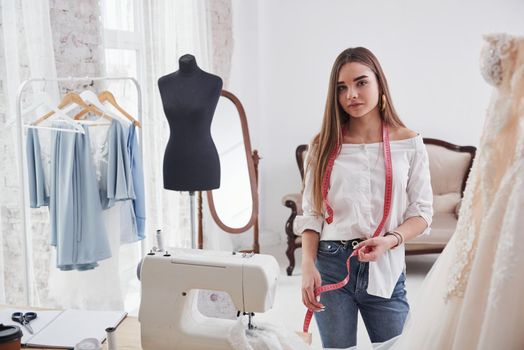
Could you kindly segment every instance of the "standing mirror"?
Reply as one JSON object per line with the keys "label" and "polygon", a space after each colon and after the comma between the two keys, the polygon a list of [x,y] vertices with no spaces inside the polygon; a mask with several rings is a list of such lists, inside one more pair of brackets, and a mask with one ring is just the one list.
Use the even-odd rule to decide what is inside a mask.
{"label": "standing mirror", "polygon": [[222,90],[213,119],[211,131],[220,158],[221,170],[221,181],[220,188],[212,191],[207,191],[207,198],[213,220],[223,231],[234,234],[242,233],[252,228],[254,232],[252,249],[245,250],[259,253],[258,230],[258,151],[252,151],[251,146],[247,121],[244,109],[238,98],[230,92]]}

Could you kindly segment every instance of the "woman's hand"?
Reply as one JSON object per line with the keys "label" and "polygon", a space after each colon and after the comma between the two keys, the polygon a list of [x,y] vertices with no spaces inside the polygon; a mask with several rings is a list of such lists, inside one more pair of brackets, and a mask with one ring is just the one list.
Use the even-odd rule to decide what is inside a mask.
{"label": "woman's hand", "polygon": [[315,312],[324,310],[324,306],[317,300],[314,293],[315,289],[321,286],[321,277],[319,272],[314,263],[302,263],[302,300],[304,305],[309,309]]}
{"label": "woman's hand", "polygon": [[393,247],[397,244],[396,238],[393,236],[382,236],[368,239],[358,244],[355,248],[355,250],[358,250],[358,257],[359,261],[364,262],[377,261],[384,253],[384,252]]}

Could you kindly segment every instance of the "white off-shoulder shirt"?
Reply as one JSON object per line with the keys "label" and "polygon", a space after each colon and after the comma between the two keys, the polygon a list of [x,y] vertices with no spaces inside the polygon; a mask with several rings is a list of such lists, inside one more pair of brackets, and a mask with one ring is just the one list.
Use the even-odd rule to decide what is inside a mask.
{"label": "white off-shoulder shirt", "polygon": [[[343,144],[340,153],[334,162],[327,199],[333,209],[333,221],[330,225],[325,222],[323,215],[315,215],[312,205],[312,178],[310,171],[306,171],[302,205],[304,214],[295,218],[295,232],[300,233],[308,229],[320,233],[320,240],[349,240],[359,238],[363,239],[370,238],[378,226],[383,216],[385,187],[385,168],[382,142],[367,144]],[[393,175],[392,200],[391,212],[380,235],[395,229],[410,217],[421,216],[429,226],[422,234],[429,234],[433,213],[432,204],[433,200],[427,152],[421,136],[417,136],[407,139],[390,141]],[[394,249],[389,250],[375,262],[370,262],[367,294],[390,298],[397,281],[404,268],[404,246],[402,245]]]}

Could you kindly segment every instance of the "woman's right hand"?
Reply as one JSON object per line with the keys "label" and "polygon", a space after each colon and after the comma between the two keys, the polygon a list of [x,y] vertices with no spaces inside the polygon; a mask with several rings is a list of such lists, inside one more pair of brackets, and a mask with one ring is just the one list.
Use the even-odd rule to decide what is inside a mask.
{"label": "woman's right hand", "polygon": [[321,287],[321,276],[318,270],[313,262],[309,263],[302,263],[302,300],[304,305],[309,309],[315,312],[324,311],[324,306],[317,299],[314,292],[316,288]]}

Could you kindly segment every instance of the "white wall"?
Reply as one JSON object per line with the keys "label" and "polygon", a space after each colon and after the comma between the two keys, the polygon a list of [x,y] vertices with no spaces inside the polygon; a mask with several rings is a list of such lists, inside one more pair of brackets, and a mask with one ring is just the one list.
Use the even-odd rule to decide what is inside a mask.
{"label": "white wall", "polygon": [[[261,107],[260,88],[260,64],[259,60],[260,54],[259,40],[258,7],[258,1],[239,1],[233,0],[233,43],[232,68],[229,83],[227,89],[238,97],[245,109],[250,135],[252,150],[259,150],[264,142],[261,138],[260,127],[261,119],[260,115]],[[253,239],[253,229],[240,235],[229,235],[234,247],[243,249],[251,246]],[[274,244],[280,242],[277,234],[264,233],[264,223],[259,223],[261,244]],[[264,217],[263,213],[264,193],[259,190],[260,200],[260,218]],[[260,164],[261,168],[265,166],[265,154],[260,154],[263,158]],[[260,168],[259,181],[263,181],[263,170]]]}
{"label": "white wall", "polygon": [[524,35],[524,4],[521,0],[443,1],[342,1],[267,0],[257,1],[233,0],[233,27],[234,45],[231,90],[237,94],[246,108],[254,148],[258,148],[263,158],[260,165],[261,179],[261,243],[284,237],[284,224],[290,211],[280,204],[283,194],[300,190],[299,176],[294,157],[296,145],[308,142],[320,128],[330,69],[336,56],[347,47],[364,46],[372,50],[380,61],[388,79],[395,106],[405,124],[425,137],[440,138],[460,145],[477,145],[491,90],[481,77],[479,70],[479,55],[483,42],[481,34],[499,32]]}

